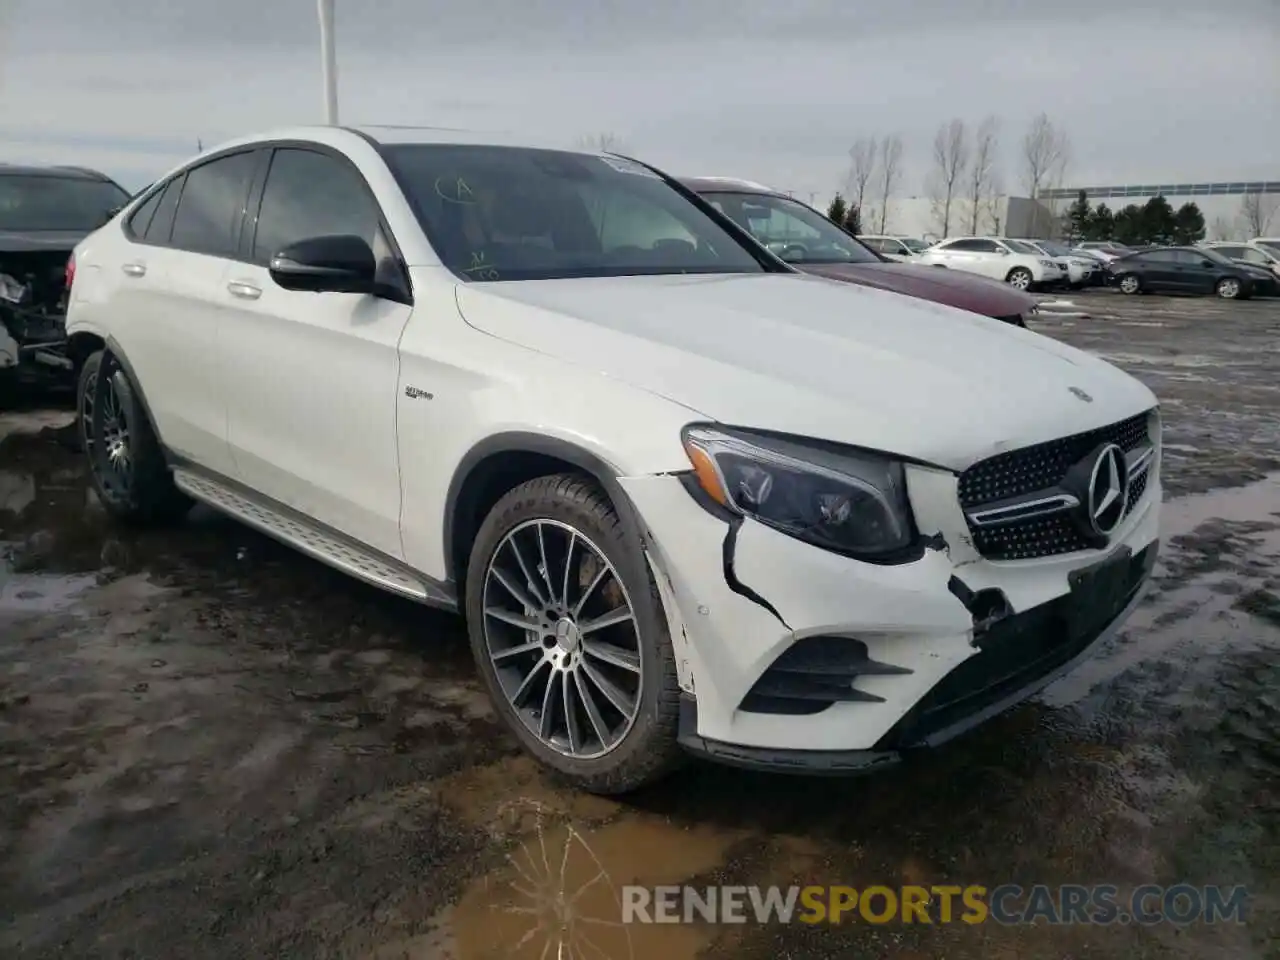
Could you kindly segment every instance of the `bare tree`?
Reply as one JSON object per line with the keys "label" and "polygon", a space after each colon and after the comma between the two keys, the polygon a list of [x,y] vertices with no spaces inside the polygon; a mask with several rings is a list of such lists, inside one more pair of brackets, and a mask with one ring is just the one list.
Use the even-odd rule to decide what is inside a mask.
{"label": "bare tree", "polygon": [[952,219],[952,211],[960,181],[967,169],[969,161],[969,146],[968,133],[963,120],[953,119],[938,128],[933,143],[933,170],[930,177],[929,187],[934,218],[943,238],[948,237]]}
{"label": "bare tree", "polygon": [[1208,239],[1218,241],[1229,240],[1233,238],[1234,232],[1230,224],[1226,218],[1222,216],[1216,216],[1213,220],[1210,226]]}
{"label": "bare tree", "polygon": [[[1042,112],[1033,119],[1024,137],[1022,147],[1023,181],[1030,199],[1039,201],[1041,191],[1061,184],[1069,154],[1069,144],[1065,133],[1057,128],[1050,120],[1047,114]],[[1049,204],[1049,223],[1044,225],[1037,224],[1037,228],[1043,226],[1051,229],[1055,218],[1054,203]]]}
{"label": "bare tree", "polygon": [[967,184],[967,197],[970,212],[969,235],[978,235],[981,215],[991,193],[997,174],[996,166],[997,160],[999,124],[995,116],[988,116],[981,122],[974,136],[972,158],[968,171]]}
{"label": "bare tree", "polygon": [[1068,157],[1068,144],[1065,134],[1056,128],[1044,112],[1034,118],[1023,140],[1023,177],[1028,196],[1035,199],[1040,190],[1062,175]]}
{"label": "bare tree", "polygon": [[874,137],[859,137],[849,151],[850,161],[850,169],[846,192],[853,206],[865,214],[868,186],[875,172],[878,154],[878,144]]}
{"label": "bare tree", "polygon": [[581,137],[578,141],[578,146],[582,149],[600,153],[606,153],[617,152],[623,149],[623,145],[620,139],[616,134],[607,131]]}
{"label": "bare tree", "polygon": [[999,170],[994,170],[991,175],[988,188],[981,199],[981,211],[987,225],[985,233],[996,236],[1002,235],[1002,222],[1001,218],[1002,210],[1000,200],[1003,187],[1003,180]]}
{"label": "bare tree", "polygon": [[1240,215],[1251,238],[1262,236],[1268,230],[1270,222],[1280,204],[1280,194],[1247,193],[1241,198]]}
{"label": "bare tree", "polygon": [[897,135],[884,137],[880,147],[881,165],[880,185],[881,189],[881,205],[879,213],[879,221],[878,232],[882,234],[885,232],[889,206],[898,177],[903,148],[901,137]]}

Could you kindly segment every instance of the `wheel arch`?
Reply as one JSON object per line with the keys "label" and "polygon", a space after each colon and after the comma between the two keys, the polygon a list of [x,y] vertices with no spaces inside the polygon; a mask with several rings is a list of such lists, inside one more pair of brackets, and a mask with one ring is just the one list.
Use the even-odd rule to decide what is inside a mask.
{"label": "wheel arch", "polygon": [[[105,350],[119,365],[123,369],[133,393],[149,423],[162,454],[168,463],[171,459],[169,451],[160,433],[158,424],[145,392],[145,388],[136,373],[125,352],[116,339],[108,334],[105,338],[86,331],[78,331],[70,337],[73,344],[76,337],[92,337],[102,342],[100,349]],[[87,345],[92,342],[87,340],[83,343]]]}
{"label": "wheel arch", "polygon": [[624,526],[643,543],[638,515],[618,481],[619,470],[598,454],[562,438],[523,431],[509,431],[490,436],[476,443],[460,460],[448,487],[443,518],[443,543],[447,578],[461,588],[465,580],[471,546],[480,527],[494,504],[511,489],[534,478],[562,472],[580,473],[596,481],[610,501]]}

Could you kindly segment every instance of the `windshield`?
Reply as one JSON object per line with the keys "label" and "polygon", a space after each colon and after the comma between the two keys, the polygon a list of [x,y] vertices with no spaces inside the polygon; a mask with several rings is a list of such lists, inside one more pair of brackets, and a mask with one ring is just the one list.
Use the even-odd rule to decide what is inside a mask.
{"label": "windshield", "polygon": [[758,241],[779,257],[793,264],[882,263],[879,257],[820,213],[793,199],[767,194],[717,192],[706,194],[705,199],[751,233]]}
{"label": "windshield", "polygon": [[1006,240],[1004,241],[1015,253],[1039,255],[1042,253],[1031,245],[1017,240]]}
{"label": "windshield", "polygon": [[390,167],[442,262],[463,279],[473,281],[506,281],[582,277],[702,273],[758,273],[767,270],[756,254],[654,173],[636,162],[609,156],[515,147],[412,143],[384,148]]}
{"label": "windshield", "polygon": [[1280,256],[1280,240],[1257,240],[1254,245],[1267,249],[1267,251]]}
{"label": "windshield", "polygon": [[914,253],[920,253],[932,246],[926,241],[914,238],[899,238],[901,242]]}
{"label": "windshield", "polygon": [[1067,245],[1059,242],[1045,240],[1047,241],[1037,241],[1037,245],[1046,253],[1052,256],[1067,256],[1073,253]]}
{"label": "windshield", "polygon": [[0,230],[17,232],[60,231],[90,232],[102,225],[116,208],[127,202],[129,196],[113,182],[82,178],[41,175],[0,175]]}

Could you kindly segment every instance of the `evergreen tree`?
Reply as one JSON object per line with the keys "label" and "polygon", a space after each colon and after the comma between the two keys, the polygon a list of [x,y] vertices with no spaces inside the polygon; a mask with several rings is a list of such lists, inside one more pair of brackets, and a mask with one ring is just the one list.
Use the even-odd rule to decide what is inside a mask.
{"label": "evergreen tree", "polygon": [[843,226],[846,231],[856,236],[862,234],[862,228],[860,210],[858,206],[851,204],[848,209],[843,222]]}
{"label": "evergreen tree", "polygon": [[1143,219],[1143,209],[1134,204],[1129,204],[1116,213],[1114,219],[1113,239],[1128,245],[1141,245],[1146,243],[1146,234]]}
{"label": "evergreen tree", "polygon": [[1086,238],[1095,241],[1105,241],[1114,239],[1115,221],[1115,215],[1106,203],[1100,203],[1094,210],[1089,219],[1086,231]]}
{"label": "evergreen tree", "polygon": [[848,212],[848,206],[841,193],[837,193],[831,202],[827,210],[827,217],[834,223],[838,225],[842,225],[846,219]]}
{"label": "evergreen tree", "polygon": [[1141,210],[1140,223],[1141,244],[1167,245],[1172,243],[1176,232],[1177,225],[1173,209],[1164,196],[1156,196],[1148,200]]}
{"label": "evergreen tree", "polygon": [[1175,222],[1174,243],[1185,245],[1196,243],[1204,238],[1206,230],[1203,214],[1196,203],[1189,202],[1182,205],[1174,215]]}
{"label": "evergreen tree", "polygon": [[1080,190],[1072,205],[1068,208],[1065,219],[1065,227],[1066,239],[1068,243],[1077,243],[1089,236],[1090,228],[1093,212],[1084,190]]}

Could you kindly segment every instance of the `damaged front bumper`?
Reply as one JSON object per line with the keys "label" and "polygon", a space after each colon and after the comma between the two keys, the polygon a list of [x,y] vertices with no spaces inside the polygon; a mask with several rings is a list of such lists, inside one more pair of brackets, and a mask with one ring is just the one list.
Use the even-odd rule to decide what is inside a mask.
{"label": "damaged front bumper", "polygon": [[67,355],[67,342],[65,332],[65,312],[60,305],[52,310],[27,303],[21,295],[26,290],[0,273],[0,377],[12,381],[48,386],[69,384],[74,374],[74,365]]}
{"label": "damaged front bumper", "polygon": [[647,530],[647,548],[668,618],[683,695],[679,737],[685,749],[734,765],[813,773],[842,773],[893,763],[906,751],[943,742],[1039,691],[1116,631],[1138,601],[1156,558],[1160,488],[1155,481],[1105,549],[1017,562],[988,562],[973,549],[956,494],[956,476],[945,471],[909,466],[908,485],[917,523],[930,537],[920,559],[895,565],[868,564],[814,548],[746,517],[731,524],[696,501],[677,476],[626,477],[620,481]]}

